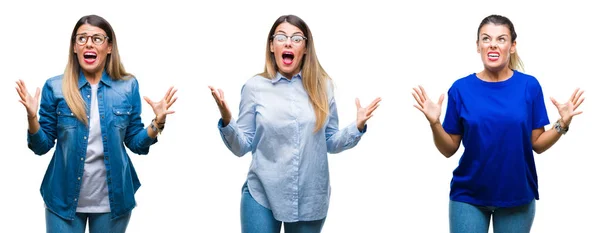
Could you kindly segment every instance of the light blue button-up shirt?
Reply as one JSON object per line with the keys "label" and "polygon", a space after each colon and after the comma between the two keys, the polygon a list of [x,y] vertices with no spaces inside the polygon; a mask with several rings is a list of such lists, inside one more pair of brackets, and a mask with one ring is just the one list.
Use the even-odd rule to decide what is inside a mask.
{"label": "light blue button-up shirt", "polygon": [[338,115],[332,87],[328,87],[329,116],[324,127],[314,134],[316,118],[308,96],[303,86],[300,73],[294,76],[290,80],[278,73],[275,79],[268,79],[261,76],[256,76],[248,80],[242,88],[238,120],[232,119],[225,128],[219,120],[220,134],[227,148],[237,156],[242,156],[252,150],[253,157],[247,179],[250,194],[261,205],[272,210],[275,219],[285,222],[308,221],[324,219],[328,210],[330,194],[330,186],[327,153],[338,153],[355,146],[366,131],[360,132],[354,122],[342,130],[338,129]]}

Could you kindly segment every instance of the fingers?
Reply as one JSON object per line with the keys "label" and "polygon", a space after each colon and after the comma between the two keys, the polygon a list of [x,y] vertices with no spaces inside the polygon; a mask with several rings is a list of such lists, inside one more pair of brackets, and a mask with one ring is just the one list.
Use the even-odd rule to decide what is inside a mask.
{"label": "fingers", "polygon": [[419,84],[419,89],[420,89],[425,100],[429,99],[428,95],[426,93],[425,89],[421,86]]}
{"label": "fingers", "polygon": [[575,112],[571,115],[574,116],[578,115],[584,112],[582,111],[579,111]]}
{"label": "fingers", "polygon": [[174,89],[174,87],[171,87],[167,93],[168,95],[166,99],[165,99],[167,103],[170,103],[173,98],[173,96],[177,93],[178,89]]}
{"label": "fingers", "polygon": [[574,109],[574,110],[578,108],[583,102],[585,99],[585,97],[581,98],[576,104],[575,102]]}
{"label": "fingers", "polygon": [[176,97],[174,98],[173,98],[171,102],[167,104],[167,109],[168,109],[175,103],[178,98]]}
{"label": "fingers", "polygon": [[412,93],[412,94],[414,98],[421,107],[422,105],[423,107],[424,103],[421,98],[414,93]]}
{"label": "fingers", "polygon": [[220,98],[223,102],[225,98],[224,95],[224,91],[223,93],[222,89],[218,89],[218,90],[220,97]]}
{"label": "fingers", "polygon": [[355,104],[358,110],[359,109],[361,108],[360,102],[358,98],[355,98]]}
{"label": "fingers", "polygon": [[35,99],[38,100],[39,100],[40,95],[41,91],[39,87],[37,88],[36,89]]}
{"label": "fingers", "polygon": [[413,89],[416,94],[416,96],[418,96],[417,102],[424,103],[426,100],[424,96],[423,95],[421,90],[416,88],[413,88]]}
{"label": "fingers", "polygon": [[174,87],[172,85],[168,90],[163,98],[163,99],[167,100],[168,99],[171,92]]}
{"label": "fingers", "polygon": [[368,107],[368,108],[372,108],[373,106],[378,105],[381,100],[381,99],[382,98],[378,97],[370,103]]}
{"label": "fingers", "polygon": [[153,101],[150,100],[149,97],[145,96],[143,97],[146,102],[150,105],[153,106]]}
{"label": "fingers", "polygon": [[368,109],[367,108],[366,115],[368,116],[372,114],[372,111],[373,113],[375,109],[376,110],[379,106],[379,104],[378,104],[374,106]]}
{"label": "fingers", "polygon": [[413,105],[413,106],[423,113],[424,115],[425,113],[423,107],[417,105]]}
{"label": "fingers", "polygon": [[559,103],[552,97],[550,97],[552,103],[558,108],[560,105],[560,103]]}
{"label": "fingers", "polygon": [[571,99],[572,103],[575,98],[580,89],[578,88],[576,88],[576,89],[571,96],[570,101]]}
{"label": "fingers", "polygon": [[438,102],[438,104],[441,108],[444,98],[444,94],[443,94],[439,97]]}

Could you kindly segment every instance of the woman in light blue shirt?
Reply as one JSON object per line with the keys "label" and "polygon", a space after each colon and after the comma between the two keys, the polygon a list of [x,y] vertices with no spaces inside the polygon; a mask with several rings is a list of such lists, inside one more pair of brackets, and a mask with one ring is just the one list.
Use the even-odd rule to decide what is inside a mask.
{"label": "woman in light blue shirt", "polygon": [[234,120],[226,102],[222,90],[209,87],[221,113],[221,118],[218,124],[222,139],[229,150],[239,157],[251,151],[253,157],[246,181],[242,189],[241,212],[242,232],[247,233],[279,233],[283,221],[286,232],[320,232],[328,210],[330,194],[329,175],[327,153],[338,153],[355,146],[366,131],[366,122],[378,106],[381,99],[377,98],[366,107],[362,107],[356,98],[357,114],[357,121],[339,130],[337,111],[331,80],[318,61],[310,30],[303,20],[293,15],[284,15],[277,19],[268,34],[266,48],[266,63],[264,72],[249,79],[242,88],[238,120]]}
{"label": "woman in light blue shirt", "polygon": [[[35,154],[42,155],[46,153],[56,145],[54,154],[45,175],[40,189],[46,208],[46,228],[48,233],[83,233],[89,221],[89,233],[116,233],[125,232],[132,210],[136,205],[134,194],[141,185],[135,170],[125,149],[125,145],[135,154],[147,154],[151,145],[157,142],[157,137],[164,127],[167,114],[173,113],[169,108],[176,100],[175,91],[172,87],[161,101],[155,102],[145,97],[146,102],[150,104],[156,116],[146,129],[140,117],[142,107],[137,79],[123,68],[118,51],[116,36],[110,24],[102,17],[95,15],[88,15],[79,19],[74,28],[70,40],[69,59],[64,73],[47,80],[41,92],[41,104],[39,87],[33,96],[29,93],[24,82],[19,79],[17,90],[21,102],[27,110],[28,124],[28,146]],[[39,104],[39,121],[37,114]]]}

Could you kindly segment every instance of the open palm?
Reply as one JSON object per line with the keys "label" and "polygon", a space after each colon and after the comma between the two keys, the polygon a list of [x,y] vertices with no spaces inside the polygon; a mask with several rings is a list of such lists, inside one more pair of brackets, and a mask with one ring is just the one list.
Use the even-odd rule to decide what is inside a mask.
{"label": "open palm", "polygon": [[30,95],[30,94],[27,90],[24,80],[20,80],[16,82],[17,84],[16,90],[20,97],[19,103],[20,102],[25,107],[27,112],[27,117],[32,118],[37,115],[37,113],[39,106],[40,88],[37,88],[34,96]]}
{"label": "open palm", "polygon": [[177,97],[173,97],[177,91],[178,90],[173,88],[175,87],[170,87],[164,97],[160,100],[156,102],[155,102],[148,98],[149,97],[144,96],[145,101],[151,106],[155,114],[157,122],[161,123],[165,121],[167,115],[176,112],[168,109],[174,104],[177,99]]}
{"label": "open palm", "polygon": [[437,103],[432,102],[428,96],[425,90],[422,86],[418,86],[418,88],[413,88],[414,92],[412,94],[418,104],[412,105],[416,108],[422,112],[426,117],[430,124],[434,124],[439,121],[441,113],[442,104],[444,99],[443,93],[439,98]]}
{"label": "open palm", "polygon": [[565,103],[559,103],[558,101],[551,97],[551,99],[552,103],[556,106],[559,113],[563,122],[568,126],[570,123],[573,117],[582,113],[582,111],[576,111],[576,109],[582,104],[585,99],[586,98],[580,96],[583,94],[583,91],[578,88],[572,94],[570,100]]}

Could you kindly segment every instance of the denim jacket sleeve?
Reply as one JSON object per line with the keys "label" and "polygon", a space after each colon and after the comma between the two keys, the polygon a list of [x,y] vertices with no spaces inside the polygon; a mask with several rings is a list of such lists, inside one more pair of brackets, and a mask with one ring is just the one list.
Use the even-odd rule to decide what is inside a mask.
{"label": "denim jacket sleeve", "polygon": [[147,130],[141,120],[141,99],[139,91],[139,85],[137,79],[133,78],[131,91],[131,97],[132,111],[130,122],[131,121],[127,128],[124,141],[126,146],[134,153],[142,155],[148,154],[150,146],[158,141],[157,138],[151,139],[148,134]]}
{"label": "denim jacket sleeve", "polygon": [[42,155],[46,153],[54,147],[57,135],[57,131],[56,127],[57,123],[57,113],[56,115],[57,103],[54,97],[54,92],[50,84],[50,80],[47,80],[43,88],[41,94],[41,102],[39,112],[39,121],[40,127],[38,131],[32,134],[27,132],[28,148],[38,155]]}
{"label": "denim jacket sleeve", "polygon": [[251,151],[254,137],[256,132],[255,117],[255,103],[253,90],[248,82],[242,87],[239,111],[239,119],[236,121],[232,118],[227,126],[223,127],[221,118],[218,124],[222,140],[230,151],[237,156],[240,157]]}

